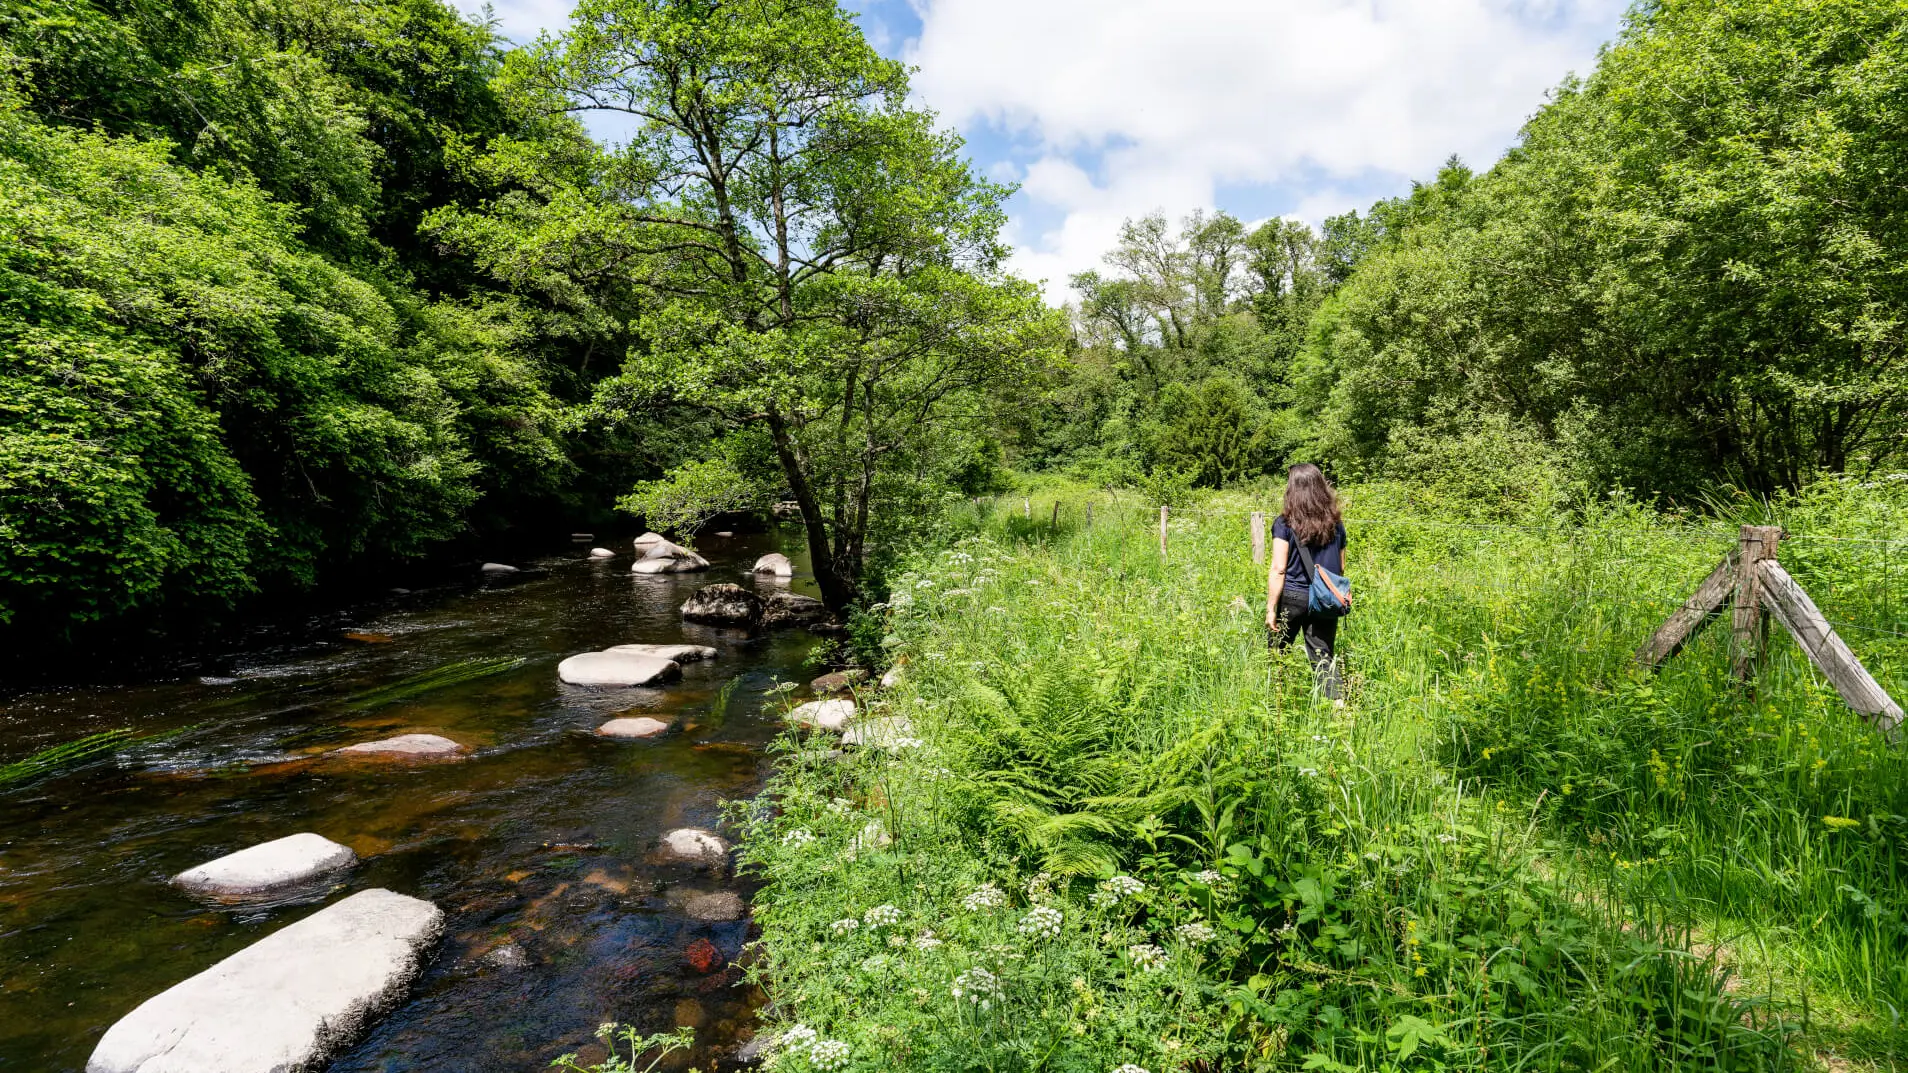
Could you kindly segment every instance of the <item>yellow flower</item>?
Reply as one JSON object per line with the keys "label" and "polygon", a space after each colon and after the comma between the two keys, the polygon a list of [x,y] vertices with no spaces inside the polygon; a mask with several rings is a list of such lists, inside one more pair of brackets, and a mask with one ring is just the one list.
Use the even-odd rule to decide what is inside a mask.
{"label": "yellow flower", "polygon": [[1826,816],[1822,818],[1824,825],[1833,830],[1849,829],[1860,826],[1860,821],[1851,818],[1836,816]]}
{"label": "yellow flower", "polygon": [[1494,751],[1492,748],[1487,748],[1483,750],[1482,757],[1485,761],[1491,759]]}
{"label": "yellow flower", "polygon": [[1414,975],[1417,977],[1422,977],[1426,976],[1427,972],[1426,968],[1420,966],[1415,971]]}

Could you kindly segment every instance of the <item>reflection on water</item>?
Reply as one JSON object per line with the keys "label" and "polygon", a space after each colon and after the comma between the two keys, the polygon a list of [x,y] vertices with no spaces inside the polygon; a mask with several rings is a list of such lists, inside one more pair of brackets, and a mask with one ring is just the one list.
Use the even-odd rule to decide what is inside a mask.
{"label": "reflection on water", "polygon": [[[732,877],[650,862],[657,835],[677,826],[716,826],[721,802],[756,793],[769,769],[763,748],[778,727],[762,710],[775,681],[800,680],[812,637],[799,631],[761,637],[681,623],[676,608],[697,585],[741,576],[770,537],[706,540],[712,571],[699,575],[631,576],[628,557],[592,564],[578,552],[536,562],[548,572],[516,581],[413,594],[351,623],[363,637],[240,654],[232,685],[185,681],[126,687],[47,691],[0,701],[0,761],[113,726],[169,735],[100,763],[0,793],[0,1070],[80,1070],[104,1029],[146,998],[342,894],[377,886],[433,900],[449,914],[448,936],[409,1000],[329,1068],[335,1071],[536,1070],[564,1051],[601,1055],[592,1034],[601,1021],[624,1021],[654,1032],[690,1023],[713,1051],[748,1023],[751,999],[729,966],[747,937],[748,921],[703,923],[682,911],[691,896],[736,886]],[[364,860],[333,887],[265,905],[210,906],[169,887],[167,877],[220,855],[303,830],[350,845]],[[721,658],[685,665],[682,681],[663,688],[589,692],[560,685],[554,667],[563,656],[629,641],[710,644]],[[412,732],[442,734],[471,748],[459,761],[341,762],[318,755],[341,745]],[[369,709],[352,699],[448,662],[522,657],[520,667]],[[590,731],[617,713],[649,714],[675,723],[665,739],[610,743]],[[728,680],[740,679],[720,711],[717,694]]]}

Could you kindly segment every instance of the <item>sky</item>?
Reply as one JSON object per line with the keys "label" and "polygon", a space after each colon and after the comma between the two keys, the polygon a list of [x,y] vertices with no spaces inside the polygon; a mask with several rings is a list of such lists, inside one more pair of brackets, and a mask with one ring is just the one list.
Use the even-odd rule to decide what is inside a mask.
{"label": "sky", "polygon": [[[1160,209],[1176,219],[1195,209],[1221,209],[1250,222],[1281,216],[1310,222],[1404,193],[1454,155],[1482,170],[1499,158],[1552,88],[1570,73],[1589,74],[1601,44],[1615,36],[1628,0],[846,0],[875,49],[913,65],[913,96],[966,138],[971,160],[987,176],[1020,186],[1009,203],[1013,270],[1045,284],[1050,300],[1064,301],[1071,274],[1099,266],[1124,220]],[[491,0],[503,33],[518,41],[563,28],[572,0]],[[468,11],[480,9],[482,0],[457,0]]]}

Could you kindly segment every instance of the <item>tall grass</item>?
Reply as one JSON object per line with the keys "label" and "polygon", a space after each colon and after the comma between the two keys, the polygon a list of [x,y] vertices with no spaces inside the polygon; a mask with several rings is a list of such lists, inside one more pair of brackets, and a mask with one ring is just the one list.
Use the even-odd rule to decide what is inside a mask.
{"label": "tall grass", "polygon": [[[884,647],[908,658],[906,679],[872,706],[910,719],[920,747],[830,760],[827,743],[787,737],[769,808],[740,809],[747,861],[764,876],[760,975],[772,988],[780,1068],[1057,1070],[1172,1069],[1784,1069],[1847,1061],[1895,1069],[1908,993],[1908,894],[1902,886],[1908,765],[1850,713],[1781,639],[1752,691],[1728,680],[1725,629],[1713,629],[1654,678],[1629,666],[1633,649],[1731,545],[1734,525],[1682,521],[1618,501],[1580,525],[1418,516],[1392,489],[1354,494],[1350,565],[1360,599],[1341,636],[1348,690],[1343,708],[1316,701],[1302,655],[1266,653],[1262,570],[1249,562],[1241,501],[1216,501],[1172,520],[1168,555],[1158,554],[1153,514],[1100,502],[1090,530],[1079,495],[1063,503],[1061,532],[1015,511],[897,577]],[[1882,544],[1796,539],[1782,555],[1832,618],[1870,627],[1849,639],[1896,696],[1903,694],[1900,607],[1887,572],[1862,565]],[[1835,486],[1782,507],[1797,535],[1888,539],[1908,507],[1875,490]]]}

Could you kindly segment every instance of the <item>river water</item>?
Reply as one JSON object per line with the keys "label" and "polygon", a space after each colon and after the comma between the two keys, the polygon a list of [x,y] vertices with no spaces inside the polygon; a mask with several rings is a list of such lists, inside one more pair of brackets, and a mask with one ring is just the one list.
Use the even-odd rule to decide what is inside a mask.
{"label": "river water", "polygon": [[[707,574],[632,576],[629,556],[589,563],[579,547],[526,564],[528,576],[419,591],[352,613],[352,641],[341,630],[235,653],[230,684],[189,680],[47,690],[0,699],[0,763],[87,734],[120,727],[165,736],[54,776],[0,790],[0,1070],[79,1071],[104,1030],[144,1000],[274,930],[354,891],[378,886],[433,901],[449,915],[445,941],[406,1001],[328,1068],[333,1071],[534,1071],[562,1052],[602,1055],[591,1034],[605,1020],[656,1030],[695,1025],[702,1067],[749,1026],[755,997],[730,966],[747,938],[748,922],[699,923],[681,908],[690,895],[742,886],[732,877],[651,862],[659,834],[680,826],[717,827],[722,802],[755,795],[768,773],[775,684],[810,677],[802,662],[816,639],[800,630],[758,636],[682,623],[677,608],[694,588],[720,579],[771,588],[743,575],[756,556],[776,547],[773,535],[706,539]],[[167,884],[176,872],[250,845],[308,830],[354,848],[362,863],[330,888],[289,904],[227,908],[198,901]],[[722,652],[665,688],[591,691],[562,686],[554,667],[566,655],[635,642],[711,644]],[[338,746],[411,732],[440,733],[472,748],[461,761],[343,764],[317,755]],[[393,701],[369,693],[448,663],[502,657],[525,660],[517,669]],[[590,732],[622,713],[652,715],[675,724],[665,739],[614,743]]]}

